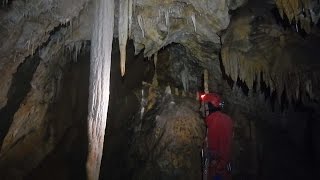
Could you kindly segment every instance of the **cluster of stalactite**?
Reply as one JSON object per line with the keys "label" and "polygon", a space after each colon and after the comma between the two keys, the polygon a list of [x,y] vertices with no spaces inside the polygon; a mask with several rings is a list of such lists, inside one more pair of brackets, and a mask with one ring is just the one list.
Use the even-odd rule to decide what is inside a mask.
{"label": "cluster of stalactite", "polygon": [[307,33],[311,32],[312,24],[313,23],[317,23],[319,19],[319,15],[312,9],[316,6],[317,3],[319,7],[319,1],[315,0],[275,0],[277,7],[282,18],[286,15],[291,23],[295,22],[297,31],[298,31],[298,23],[300,23],[301,28],[305,30]]}
{"label": "cluster of stalactite", "polygon": [[257,23],[248,17],[239,18],[232,23],[225,37],[221,53],[222,59],[226,74],[230,76],[235,82],[239,79],[245,82],[249,89],[259,89],[262,81],[270,88],[270,92],[276,92],[280,103],[282,95],[286,95],[286,97],[289,101],[294,100],[300,100],[305,101],[310,98],[313,99],[318,97],[318,91],[316,87],[319,85],[319,73],[317,59],[318,49],[318,44],[314,44],[312,38],[303,39],[297,34],[290,32],[284,32],[282,29],[271,23]]}
{"label": "cluster of stalactite", "polygon": [[[242,54],[238,52],[230,52],[227,47],[223,52],[223,65],[224,65],[226,74],[230,76],[235,82],[239,79],[245,82],[249,89],[255,88],[260,90],[263,82],[270,88],[270,93],[277,91],[278,102],[281,102],[282,95],[285,93],[287,100],[301,100],[305,102],[310,98],[317,98],[316,95],[319,92],[314,92],[316,88],[319,84],[319,77],[318,73],[312,72],[302,72],[298,70],[288,71],[281,71],[281,66],[275,67],[276,69],[269,67],[267,63],[264,63],[259,60],[259,57],[251,57],[247,55]],[[255,61],[257,60],[260,62],[249,62],[251,61]]]}

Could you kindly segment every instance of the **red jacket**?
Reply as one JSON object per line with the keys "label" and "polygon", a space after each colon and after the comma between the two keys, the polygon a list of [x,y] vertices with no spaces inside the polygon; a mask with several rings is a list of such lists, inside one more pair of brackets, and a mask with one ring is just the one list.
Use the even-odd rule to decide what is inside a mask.
{"label": "red jacket", "polygon": [[206,118],[206,122],[208,129],[208,149],[218,154],[225,162],[226,163],[230,161],[231,159],[232,137],[233,133],[233,122],[231,118],[227,115],[219,111],[212,113]]}

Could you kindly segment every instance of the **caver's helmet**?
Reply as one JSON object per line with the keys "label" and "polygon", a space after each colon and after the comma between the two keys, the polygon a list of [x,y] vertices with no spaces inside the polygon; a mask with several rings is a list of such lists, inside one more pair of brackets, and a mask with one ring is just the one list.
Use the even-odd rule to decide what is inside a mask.
{"label": "caver's helmet", "polygon": [[210,102],[215,108],[223,108],[224,103],[219,95],[215,93],[207,93],[209,94],[205,94],[201,95],[201,100],[206,103]]}

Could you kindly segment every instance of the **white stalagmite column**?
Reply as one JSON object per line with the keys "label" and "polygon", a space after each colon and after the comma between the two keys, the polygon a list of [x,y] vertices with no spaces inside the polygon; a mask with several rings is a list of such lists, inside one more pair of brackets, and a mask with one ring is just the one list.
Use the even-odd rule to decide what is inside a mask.
{"label": "white stalagmite column", "polygon": [[89,92],[88,119],[88,139],[89,143],[88,148],[88,154],[86,166],[87,172],[87,180],[98,180],[99,178],[100,167],[102,155],[107,116],[109,99],[110,74],[111,62],[111,56],[113,35],[114,19],[114,0],[94,0],[95,6],[95,13],[93,23],[91,45],[90,77]]}
{"label": "white stalagmite column", "polygon": [[121,75],[124,76],[125,72],[126,53],[126,48],[128,36],[129,16],[129,4],[128,0],[120,0],[119,11],[119,20],[118,24],[119,36],[120,57],[120,63]]}

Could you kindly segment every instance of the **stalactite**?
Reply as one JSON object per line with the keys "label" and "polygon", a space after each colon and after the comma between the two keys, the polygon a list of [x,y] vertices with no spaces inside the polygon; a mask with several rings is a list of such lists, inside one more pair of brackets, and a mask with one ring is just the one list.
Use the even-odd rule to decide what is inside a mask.
{"label": "stalactite", "polygon": [[3,0],[2,6],[3,5],[4,6],[8,5],[8,0]]}
{"label": "stalactite", "polygon": [[128,37],[131,38],[132,36],[132,23],[133,9],[133,0],[129,0],[128,13],[129,13],[128,22],[129,20],[128,30],[129,28],[128,32],[129,30]]}
{"label": "stalactite", "polygon": [[138,23],[139,26],[142,32],[142,36],[144,39],[145,35],[144,28],[144,24],[143,19],[141,15],[137,15]]}
{"label": "stalactite", "polygon": [[195,14],[192,14],[191,17],[193,23],[194,29],[195,33],[197,29],[196,27],[196,23]]}
{"label": "stalactite", "polygon": [[[306,15],[307,17],[303,19],[310,19],[314,22],[313,23],[317,23],[318,22],[314,21],[313,20],[311,13],[312,11],[310,8],[310,0],[275,0],[277,6],[280,14],[283,19],[285,14],[286,15],[291,23],[295,20],[296,26],[296,30],[298,33],[298,29],[297,25],[298,21],[300,21],[302,25],[301,29],[302,28],[309,32],[309,30],[311,26],[311,24],[306,22],[302,22],[306,20],[302,20],[301,22],[301,18],[298,16],[302,13]],[[306,23],[305,24],[305,25],[302,24]]]}
{"label": "stalactite", "polygon": [[113,35],[114,19],[114,0],[95,0],[95,13],[93,23],[93,28],[91,43],[91,55],[90,66],[89,91],[88,114],[88,153],[86,166],[87,172],[87,180],[98,180],[99,176],[101,160],[103,151],[103,147],[107,116],[109,100],[111,57]]}
{"label": "stalactite", "polygon": [[120,57],[120,62],[121,76],[124,76],[125,72],[126,53],[126,48],[128,36],[128,30],[129,12],[128,8],[129,4],[128,0],[120,0],[119,11],[119,20],[118,24],[119,36]]}
{"label": "stalactite", "polygon": [[156,87],[158,86],[157,73],[157,67],[158,53],[156,52],[154,56],[154,63],[155,71],[153,79],[152,85]]}
{"label": "stalactite", "polygon": [[208,71],[206,68],[204,71],[204,91],[205,93],[209,93],[208,82],[209,78]]}
{"label": "stalactite", "polygon": [[166,10],[165,13],[165,20],[168,31],[169,31],[170,22],[169,21],[169,10]]}
{"label": "stalactite", "polygon": [[67,48],[70,52],[71,53],[73,53],[73,61],[76,62],[77,62],[78,56],[78,55],[80,52],[82,48],[86,46],[86,42],[84,41],[76,41],[78,42],[73,42],[68,45]]}
{"label": "stalactite", "polygon": [[155,70],[157,68],[158,54],[158,53],[157,51],[154,55],[154,62]]}
{"label": "stalactite", "polygon": [[180,75],[181,75],[181,79],[184,90],[185,91],[187,92],[189,89],[189,72],[186,66],[184,66],[184,68]]}
{"label": "stalactite", "polygon": [[133,0],[133,5],[132,10],[133,8],[133,14],[135,14],[136,10],[136,0]]}

